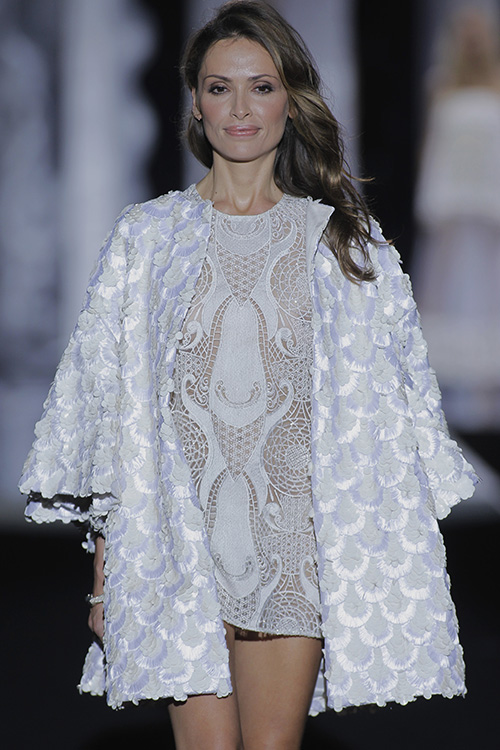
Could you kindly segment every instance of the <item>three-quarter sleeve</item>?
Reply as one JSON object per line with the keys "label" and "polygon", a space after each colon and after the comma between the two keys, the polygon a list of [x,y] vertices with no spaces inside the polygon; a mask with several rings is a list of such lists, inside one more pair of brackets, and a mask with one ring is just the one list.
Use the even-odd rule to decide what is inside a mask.
{"label": "three-quarter sleeve", "polygon": [[35,428],[35,440],[24,466],[19,486],[22,493],[30,494],[25,515],[35,522],[68,521],[88,521],[97,532],[101,529],[103,518],[112,506],[118,493],[116,459],[119,436],[120,366],[120,325],[123,289],[126,275],[127,223],[123,221],[126,209],[117,220],[102,248],[89,282],[84,305],[71,338],[60,362],[43,408],[43,413]]}
{"label": "three-quarter sleeve", "polygon": [[401,360],[405,378],[405,386],[408,402],[413,418],[419,454],[425,469],[436,505],[436,514],[439,519],[447,516],[453,506],[472,495],[478,478],[470,464],[466,461],[460,448],[450,436],[441,404],[441,396],[435,372],[429,364],[427,346],[422,332],[418,310],[415,305],[400,321],[396,334],[401,344]]}
{"label": "three-quarter sleeve", "polygon": [[419,313],[413,295],[409,277],[403,273],[399,255],[393,246],[385,242],[380,234],[381,243],[376,250],[377,265],[382,271],[382,294],[386,299],[386,306],[390,311],[388,319],[403,375],[405,392],[417,442],[417,450],[434,499],[437,518],[444,518],[458,502],[471,496],[478,478],[457,444],[450,436],[441,402],[441,396],[436,375],[429,362],[427,345],[422,332]]}

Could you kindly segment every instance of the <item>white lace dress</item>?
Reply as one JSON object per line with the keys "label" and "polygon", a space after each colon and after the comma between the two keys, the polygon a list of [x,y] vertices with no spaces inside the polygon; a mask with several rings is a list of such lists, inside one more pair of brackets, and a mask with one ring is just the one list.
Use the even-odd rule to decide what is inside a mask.
{"label": "white lace dress", "polygon": [[275,634],[320,637],[319,596],[316,565],[316,544],[313,526],[310,469],[312,313],[305,258],[306,200],[285,196],[270,211],[254,216],[232,216],[214,210],[208,252],[182,332],[176,361],[172,410],[186,458],[190,467],[204,513],[223,619],[239,628]]}

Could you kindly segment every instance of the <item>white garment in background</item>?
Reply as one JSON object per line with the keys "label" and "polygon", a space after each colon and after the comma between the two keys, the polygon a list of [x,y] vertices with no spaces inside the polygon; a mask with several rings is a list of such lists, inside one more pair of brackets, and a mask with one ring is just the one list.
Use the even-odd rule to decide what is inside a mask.
{"label": "white garment in background", "polygon": [[101,243],[112,220],[123,205],[145,198],[149,192],[146,171],[147,160],[155,134],[154,115],[141,87],[140,76],[143,68],[154,52],[154,34],[152,24],[138,0],[85,0],[65,0],[63,5],[61,37],[61,244],[63,251],[59,332],[62,342],[66,342],[85,291],[85,283],[91,269],[96,247]]}
{"label": "white garment in background", "polygon": [[489,88],[472,86],[458,89],[442,96],[436,100],[431,110],[416,198],[416,215],[426,227],[432,227],[465,215],[492,221],[500,225],[500,94]]}
{"label": "white garment in background", "polygon": [[431,111],[416,197],[416,211],[422,230],[416,256],[414,274],[415,294],[422,316],[422,323],[429,347],[430,360],[437,372],[443,392],[443,401],[449,422],[464,429],[494,428],[500,426],[500,95],[487,87],[465,87],[438,98]]}

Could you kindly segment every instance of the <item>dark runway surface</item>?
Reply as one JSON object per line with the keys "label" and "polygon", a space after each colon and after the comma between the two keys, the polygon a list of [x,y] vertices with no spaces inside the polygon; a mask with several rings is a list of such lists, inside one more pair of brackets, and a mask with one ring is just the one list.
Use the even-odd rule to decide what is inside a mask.
{"label": "dark runway surface", "polygon": [[[79,537],[69,528],[55,534],[53,529],[31,527],[26,535],[1,535],[4,581],[2,595],[2,705],[3,723],[0,745],[4,750],[31,748],[43,750],[112,750],[129,746],[168,750],[173,747],[164,701],[150,702],[116,711],[109,709],[103,699],[79,694],[76,688],[89,639],[86,623],[87,611],[84,596],[91,586],[91,560],[79,546]],[[446,521],[442,525],[448,551],[448,564],[459,618],[468,671],[468,693],[467,698],[419,700],[405,707],[389,706],[382,709],[363,709],[338,715],[332,712],[310,720],[303,748],[350,750],[420,750],[476,748],[480,750],[500,748],[498,689],[500,670],[498,560],[500,523],[458,524]]]}

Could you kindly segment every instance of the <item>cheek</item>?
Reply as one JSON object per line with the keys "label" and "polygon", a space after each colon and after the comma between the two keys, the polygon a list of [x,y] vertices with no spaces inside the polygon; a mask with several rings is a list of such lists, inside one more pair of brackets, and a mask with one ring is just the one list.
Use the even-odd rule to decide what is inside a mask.
{"label": "cheek", "polygon": [[214,98],[207,99],[201,98],[199,108],[203,118],[204,124],[209,124],[212,122],[216,122],[221,116],[221,107],[219,102]]}
{"label": "cheek", "polygon": [[268,121],[273,123],[277,126],[282,126],[286,121],[288,116],[289,110],[288,104],[285,100],[285,102],[277,102],[273,104],[273,106],[268,109],[267,116]]}

